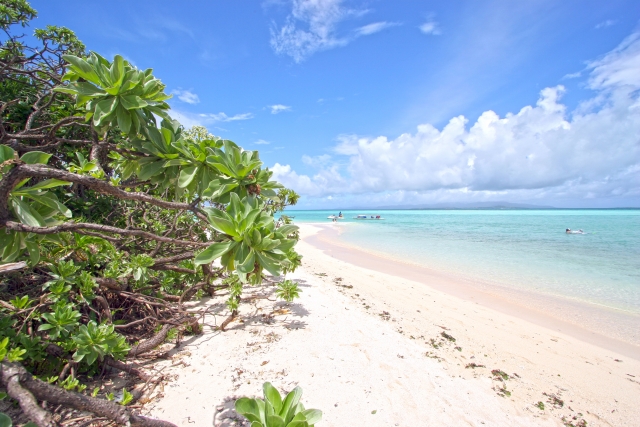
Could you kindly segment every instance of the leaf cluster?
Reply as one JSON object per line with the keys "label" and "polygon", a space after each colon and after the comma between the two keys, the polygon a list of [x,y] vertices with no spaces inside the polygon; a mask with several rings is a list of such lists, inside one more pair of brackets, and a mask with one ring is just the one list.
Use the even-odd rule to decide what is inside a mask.
{"label": "leaf cluster", "polygon": [[[23,35],[12,33],[17,28],[25,28],[37,13],[25,0],[3,0],[0,4],[0,122],[0,266],[12,272],[0,274],[0,361],[21,362],[31,373],[51,378],[65,389],[83,392],[82,375],[95,375],[110,361],[125,361],[146,342],[161,343],[171,334],[197,330],[194,313],[182,305],[189,299],[224,288],[229,288],[228,310],[236,313],[245,284],[259,285],[267,274],[278,276],[294,270],[301,262],[294,248],[299,237],[296,226],[285,220],[275,220],[273,215],[298,201],[298,195],[272,179],[273,173],[264,166],[257,151],[246,150],[231,141],[214,136],[201,127],[186,129],[172,117],[165,86],[151,69],[140,70],[119,55],[110,60],[94,52],[86,53],[84,44],[66,27],[50,26],[33,31],[37,45],[25,45]],[[284,281],[277,294],[288,302],[298,296],[298,288]]]}
{"label": "leaf cluster", "polygon": [[315,409],[305,409],[303,404],[299,401],[302,395],[302,390],[299,386],[292,390],[283,400],[278,390],[268,382],[264,382],[263,387],[264,399],[243,397],[237,400],[235,404],[235,410],[251,422],[251,427],[312,427],[322,419],[322,411]]}

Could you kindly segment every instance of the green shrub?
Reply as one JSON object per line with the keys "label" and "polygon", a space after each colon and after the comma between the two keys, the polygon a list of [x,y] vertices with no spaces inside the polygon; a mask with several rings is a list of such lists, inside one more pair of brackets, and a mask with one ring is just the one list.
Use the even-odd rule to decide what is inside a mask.
{"label": "green shrub", "polygon": [[300,401],[302,394],[302,389],[298,386],[288,394],[283,401],[279,391],[268,382],[263,385],[264,400],[257,398],[256,399],[244,397],[237,400],[235,404],[236,411],[252,422],[250,427],[312,427],[322,419],[322,411],[315,409],[305,409],[303,405]]}

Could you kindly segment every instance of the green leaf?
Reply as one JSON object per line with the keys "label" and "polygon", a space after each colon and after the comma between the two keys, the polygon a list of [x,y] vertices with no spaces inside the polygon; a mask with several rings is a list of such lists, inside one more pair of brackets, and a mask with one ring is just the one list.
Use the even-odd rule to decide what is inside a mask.
{"label": "green leaf", "polygon": [[25,243],[30,256],[31,266],[33,266],[37,265],[40,259],[40,251],[39,246],[36,242],[32,242],[28,240]]}
{"label": "green leaf", "polygon": [[6,415],[7,414],[1,413],[0,414],[0,427],[12,427],[13,425],[11,418]]}
{"label": "green leaf", "polygon": [[127,95],[125,96],[119,96],[120,101],[125,109],[126,108],[128,110],[144,108],[144,107],[148,106],[148,103],[138,96],[134,95]]}
{"label": "green leaf", "polygon": [[270,427],[285,427],[285,420],[279,416],[277,415],[271,415],[267,416],[267,426]]}
{"label": "green leaf", "polygon": [[187,187],[193,180],[196,176],[199,170],[199,166],[187,166],[181,170],[179,177],[178,183],[178,187],[183,188]]}
{"label": "green leaf", "polygon": [[17,198],[12,198],[11,201],[15,213],[19,220],[24,224],[37,227],[44,226],[44,221],[40,215],[36,212],[25,202]]}
{"label": "green leaf", "polygon": [[321,411],[317,409],[308,409],[301,412],[305,417],[308,424],[312,425],[317,423],[321,421],[322,419],[322,411]]}
{"label": "green leaf", "polygon": [[167,161],[164,165],[165,167],[176,166],[182,166],[189,165],[192,163],[190,162],[180,158],[176,158],[178,159],[174,159]]}
{"label": "green leaf", "polygon": [[71,182],[64,181],[56,179],[48,179],[38,183],[30,187],[24,189],[23,191],[30,191],[43,190],[57,187],[62,186],[71,185]]}
{"label": "green leaf", "polygon": [[281,226],[276,230],[281,233],[285,236],[291,234],[299,229],[299,227],[295,225],[291,224]]}
{"label": "green leaf", "polygon": [[25,153],[25,154],[19,159],[28,164],[46,164],[52,155],[50,154],[38,151],[33,151]]}
{"label": "green leaf", "polygon": [[164,167],[164,161],[162,160],[153,162],[147,163],[140,167],[140,171],[138,174],[139,179],[145,181],[161,172]]}
{"label": "green leaf", "polygon": [[195,265],[207,264],[218,258],[224,254],[237,244],[236,242],[230,241],[228,242],[223,242],[215,243],[210,246],[206,249],[197,255],[194,260]]}
{"label": "green leaf", "polygon": [[272,384],[266,381],[263,385],[263,391],[265,398],[273,407],[276,413],[279,413],[282,407],[282,399],[280,394],[276,388],[272,386]]}
{"label": "green leaf", "polygon": [[102,121],[113,113],[117,105],[117,97],[110,97],[97,103],[95,109],[95,113],[93,119],[94,124],[97,126],[102,126]]}
{"label": "green leaf", "polygon": [[113,87],[119,87],[122,83],[125,76],[124,64],[124,60],[122,56],[116,55],[113,62],[111,70],[111,76],[113,83]]}
{"label": "green leaf", "polygon": [[128,134],[130,133],[132,123],[131,116],[127,110],[120,104],[116,109],[116,114],[118,125],[123,133]]}
{"label": "green leaf", "polygon": [[288,424],[294,416],[294,408],[298,403],[302,395],[302,389],[299,387],[295,387],[286,397],[284,401],[281,409],[279,415],[283,417]]}
{"label": "green leaf", "polygon": [[[255,254],[253,250],[250,250],[246,258],[242,263],[238,265],[237,269],[239,272],[247,274],[254,270],[255,258]],[[277,405],[273,402],[271,402],[275,409],[277,407],[276,412],[279,411],[279,405]],[[277,389],[276,392],[277,394]],[[266,398],[266,393],[265,396]],[[278,396],[279,398],[279,393]],[[281,400],[280,403],[281,405]]]}
{"label": "green leaf", "polygon": [[209,216],[209,220],[214,229],[224,234],[229,235],[233,237],[239,237],[239,234],[236,229],[232,222],[228,219],[215,216]]}
{"label": "green leaf", "polygon": [[296,420],[297,421],[293,421],[288,424],[287,423],[287,427],[308,427],[312,424],[310,424],[306,421]]}
{"label": "green leaf", "polygon": [[37,195],[34,199],[36,202],[46,206],[64,215],[65,217],[70,218],[72,217],[72,213],[70,209],[60,202],[59,202],[54,194],[46,193],[45,194]]}
{"label": "green leaf", "polygon": [[235,403],[235,408],[238,413],[244,416],[251,421],[256,422],[260,422],[262,417],[261,416],[261,410],[256,399],[245,398],[247,397],[238,399]]}
{"label": "green leaf", "polygon": [[0,145],[0,163],[4,163],[3,162],[14,158],[14,155],[15,151],[11,148],[8,146],[4,145]]}
{"label": "green leaf", "polygon": [[96,97],[106,95],[106,92],[90,83],[86,82],[77,82],[69,85],[67,90],[59,90],[65,92],[74,91],[81,96],[92,97]]}
{"label": "green leaf", "polygon": [[70,69],[84,79],[96,84],[101,85],[100,79],[91,66],[87,62],[80,58],[72,55],[63,55],[63,59],[72,65]]}
{"label": "green leaf", "polygon": [[277,276],[280,274],[280,268],[277,261],[271,258],[265,254],[259,251],[255,251],[258,258],[260,265],[272,274],[272,275]]}

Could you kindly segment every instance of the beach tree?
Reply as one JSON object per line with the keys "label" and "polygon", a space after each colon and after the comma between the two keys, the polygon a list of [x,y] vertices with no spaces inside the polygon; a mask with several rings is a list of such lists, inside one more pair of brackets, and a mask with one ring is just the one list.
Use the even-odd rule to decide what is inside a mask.
{"label": "beach tree", "polygon": [[[233,142],[212,135],[203,127],[185,128],[172,117],[165,86],[150,69],[139,69],[119,55],[109,59],[87,50],[70,29],[54,26],[35,30],[33,39],[20,34],[37,12],[24,0],[0,0],[0,202],[0,383],[31,421],[42,427],[56,425],[52,414],[37,402],[87,411],[117,423],[144,426],[168,426],[172,424],[139,416],[125,406],[143,394],[144,388],[158,381],[126,361],[149,352],[174,334],[199,333],[204,312],[184,305],[191,299],[228,289],[230,314],[222,330],[237,313],[243,286],[261,284],[267,272],[275,277],[295,269],[301,261],[295,250],[297,227],[273,216],[298,200],[295,193],[272,180],[272,172],[264,166],[257,151],[244,150]],[[106,367],[137,376],[144,381],[141,388],[123,392],[120,402],[109,401],[97,390],[89,394],[83,381],[104,371]],[[288,300],[298,294],[294,283],[288,281],[282,297]]]}

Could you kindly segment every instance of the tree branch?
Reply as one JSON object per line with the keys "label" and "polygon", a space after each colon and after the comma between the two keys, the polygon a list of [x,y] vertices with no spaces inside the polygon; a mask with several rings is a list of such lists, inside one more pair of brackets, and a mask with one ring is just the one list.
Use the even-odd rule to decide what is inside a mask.
{"label": "tree branch", "polygon": [[[177,427],[173,424],[165,421],[156,420],[131,413],[130,409],[112,402],[83,395],[79,393],[71,392],[44,382],[35,378],[20,365],[1,361],[2,382],[6,385],[9,378],[16,378],[22,388],[28,390],[36,399],[56,405],[64,405],[82,411],[86,411],[108,419],[122,425],[130,425],[136,427]],[[38,423],[39,427],[54,427],[55,424]]]}
{"label": "tree branch", "polygon": [[125,236],[137,236],[149,239],[182,246],[188,246],[205,247],[211,243],[206,243],[174,239],[156,235],[151,233],[140,230],[128,230],[110,226],[90,223],[65,223],[57,226],[47,227],[42,227],[30,226],[22,223],[11,221],[5,221],[3,225],[2,219],[0,219],[0,227],[4,226],[7,230],[21,232],[40,234],[54,234],[64,232],[75,231],[85,229],[92,230],[104,233],[113,233]]}
{"label": "tree branch", "polygon": [[188,210],[198,214],[200,213],[193,204],[167,201],[150,196],[148,194],[137,192],[128,192],[111,185],[106,181],[101,180],[88,176],[80,175],[57,169],[41,164],[19,164],[6,174],[0,183],[0,220],[5,220],[9,218],[9,212],[7,206],[7,201],[10,193],[17,184],[24,179],[31,177],[46,178],[52,178],[79,184],[104,194],[110,195],[123,200],[131,200],[145,202],[163,208]]}
{"label": "tree branch", "polygon": [[51,414],[38,406],[36,399],[32,393],[27,389],[23,388],[20,382],[20,377],[21,371],[14,365],[2,363],[0,373],[2,381],[6,388],[8,395],[19,402],[21,408],[27,417],[36,423],[40,427],[57,427]]}

